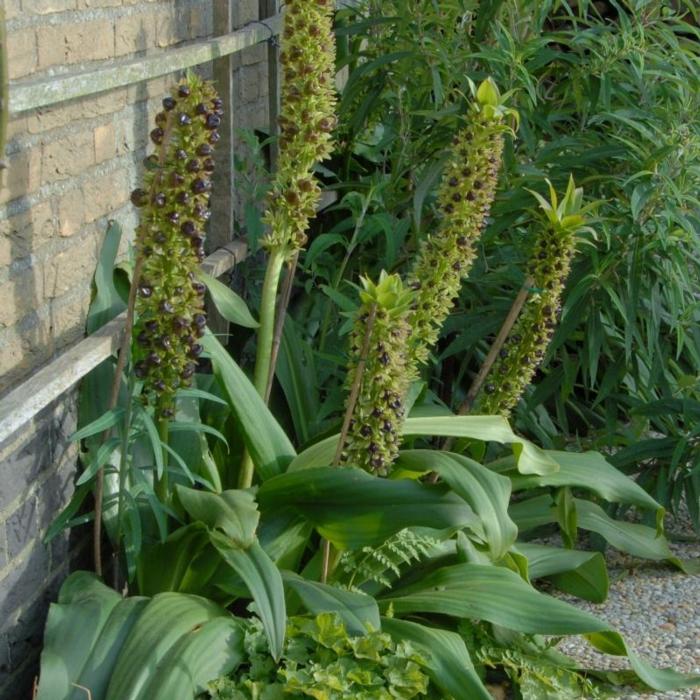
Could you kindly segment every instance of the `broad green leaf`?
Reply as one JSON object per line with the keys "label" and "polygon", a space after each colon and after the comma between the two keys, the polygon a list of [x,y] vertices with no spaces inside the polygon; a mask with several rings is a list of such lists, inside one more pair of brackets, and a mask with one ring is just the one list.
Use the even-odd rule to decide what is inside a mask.
{"label": "broad green leaf", "polygon": [[182,505],[193,520],[203,522],[209,529],[223,531],[232,541],[235,546],[246,548],[252,545],[255,541],[255,533],[259,519],[259,514],[253,493],[249,491],[235,490],[230,490],[217,494],[192,489],[177,484],[176,489]]}
{"label": "broad green leaf", "polygon": [[293,446],[250,381],[214,335],[207,331],[201,342],[211,358],[215,374],[223,389],[233,412],[240,425],[246,446],[263,480],[283,472],[296,454]]}
{"label": "broad green leaf", "polygon": [[[550,474],[558,470],[558,464],[543,450],[512,432],[506,420],[500,416],[451,416],[409,417],[404,424],[401,432],[406,436],[439,436],[475,439],[486,442],[492,441],[504,444],[512,444],[518,470],[523,474]],[[289,466],[289,471],[293,471],[330,464],[335,453],[339,435],[334,435],[313,445],[297,456]]]}
{"label": "broad green leaf", "polygon": [[131,630],[120,654],[104,700],[143,700],[143,693],[151,681],[159,663],[182,636],[199,628],[208,621],[220,617],[227,617],[228,613],[217,605],[201,597],[177,593],[161,593],[151,600]]}
{"label": "broad green leaf", "polygon": [[[143,597],[130,597],[121,600],[113,609],[91,651],[90,655],[82,669],[75,685],[90,689],[94,700],[104,698],[114,667],[127,637],[150,599]],[[67,700],[84,700],[85,692],[78,687],[74,687]]]}
{"label": "broad green leaf", "polygon": [[207,529],[200,521],[177,529],[168,538],[165,542],[145,547],[137,563],[136,577],[139,591],[145,595],[155,595],[160,592],[169,591],[178,591],[191,563],[200,552],[209,545],[209,537]]}
{"label": "broad green leaf", "polygon": [[608,596],[609,582],[606,564],[603,555],[599,552],[580,551],[530,543],[518,543],[514,550],[527,558],[529,579],[546,577],[560,590],[595,603],[603,603]]}
{"label": "broad green leaf", "polygon": [[78,441],[102,432],[115,426],[122,418],[124,414],[124,409],[120,408],[115,408],[106,412],[96,419],[87,425],[73,433],[70,437],[70,441]]}
{"label": "broad green leaf", "polygon": [[211,532],[211,541],[226,562],[244,581],[255,603],[255,609],[261,620],[267,636],[273,658],[279,661],[283,649],[286,626],[286,608],[282,578],[279,570],[257,542],[244,551],[235,547],[222,535],[216,532]]}
{"label": "broad green leaf", "polygon": [[517,537],[517,528],[507,513],[510,496],[510,480],[493,472],[474,461],[460,455],[431,450],[413,450],[402,452],[397,465],[411,470],[424,472],[434,471],[450,486],[451,490],[467,502],[480,519],[492,559],[497,560],[504,556]]}
{"label": "broad green leaf", "polygon": [[407,480],[389,480],[373,476],[357,468],[338,468],[326,467],[281,475],[265,482],[258,491],[258,501],[263,512],[287,506],[295,508],[316,526],[320,534],[340,549],[353,549],[381,544],[391,535],[407,527],[420,526],[441,530],[474,526],[480,529],[478,521],[470,507],[459,497],[448,492],[445,486],[431,486]]}
{"label": "broad green leaf", "polygon": [[481,681],[474,667],[465,644],[461,637],[453,632],[394,618],[382,618],[382,629],[394,637],[397,642],[405,640],[409,641],[429,658],[429,674],[433,682],[448,696],[458,700],[491,700],[492,697]]}
{"label": "broad green leaf", "polygon": [[374,598],[364,593],[351,591],[303,578],[292,572],[286,571],[282,575],[286,586],[293,589],[309,612],[315,615],[324,612],[334,612],[340,616],[350,634],[361,635],[370,630],[379,630],[381,626],[378,606]]}
{"label": "broad green leaf", "polygon": [[197,275],[206,286],[213,302],[220,314],[228,321],[237,325],[249,328],[258,328],[259,324],[253,317],[248,308],[244,300],[230,288],[218,280],[200,271]]}
{"label": "broad green leaf", "polygon": [[185,633],[171,648],[164,658],[159,662],[149,684],[138,696],[139,700],[191,700],[207,690],[208,683],[216,678],[227,675],[237,668],[246,658],[243,645],[243,633],[240,623],[231,617],[221,617],[210,620],[197,628]]}
{"label": "broad green leaf", "polygon": [[658,510],[662,507],[638,485],[631,479],[611,465],[600,453],[592,451],[581,453],[557,451],[545,451],[560,467],[558,472],[544,475],[515,475],[511,477],[514,491],[543,486],[563,487],[568,486],[590,489],[610,502],[629,503],[645,509]]}
{"label": "broad green leaf", "polygon": [[403,588],[398,588],[380,599],[380,604],[391,605],[396,614],[429,613],[465,618],[483,620],[523,633],[560,635],[603,631],[608,629],[603,621],[562,601],[540,593],[515,573],[502,567],[473,564],[459,564],[436,570],[418,582]]}
{"label": "broad green leaf", "polygon": [[527,499],[511,503],[509,509],[509,513],[521,533],[555,522],[556,518],[554,511],[554,502],[549,494],[543,494]]}
{"label": "broad green leaf", "polygon": [[50,605],[44,636],[44,644],[40,661],[40,679],[37,700],[65,700],[72,690],[72,684],[77,679],[110,615],[121,598],[115,591],[107,587],[95,575],[79,570],[67,578],[62,587],[58,603]]}

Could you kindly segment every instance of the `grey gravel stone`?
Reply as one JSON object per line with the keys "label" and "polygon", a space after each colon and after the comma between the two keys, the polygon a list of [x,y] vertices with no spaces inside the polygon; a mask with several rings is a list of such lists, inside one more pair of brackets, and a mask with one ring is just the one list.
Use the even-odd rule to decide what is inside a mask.
{"label": "grey gravel stone", "polygon": [[[567,596],[559,596],[573,604],[606,620],[623,635],[627,644],[649,662],[658,667],[671,667],[680,672],[700,674],[700,575],[688,575],[667,564],[646,562],[612,550],[606,554],[611,582],[608,600],[600,606]],[[579,637],[571,637],[564,640],[559,646],[560,650],[588,667],[608,670],[629,668],[626,659],[600,654]],[[700,687],[678,691],[641,693],[638,689],[622,688],[614,700],[700,700]],[[700,560],[700,542],[670,543],[674,555],[683,560]],[[667,521],[667,531],[693,535],[687,518],[681,517]]]}

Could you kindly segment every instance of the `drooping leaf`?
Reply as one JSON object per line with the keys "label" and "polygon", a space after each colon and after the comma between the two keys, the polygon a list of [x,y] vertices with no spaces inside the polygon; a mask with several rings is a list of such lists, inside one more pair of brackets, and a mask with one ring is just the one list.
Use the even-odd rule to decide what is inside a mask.
{"label": "drooping leaf", "polygon": [[253,385],[215,336],[208,332],[201,341],[211,359],[215,374],[223,389],[233,412],[240,425],[246,446],[262,479],[266,479],[283,472],[296,453],[290,441],[265,404]]}
{"label": "drooping leaf", "polygon": [[202,282],[206,285],[212,300],[215,306],[223,318],[230,322],[243,327],[252,328],[256,328],[260,325],[253,317],[244,300],[229,287],[215,278],[200,271],[198,275]]}
{"label": "drooping leaf", "polygon": [[350,591],[334,586],[321,583],[303,578],[291,572],[287,571],[282,574],[286,585],[297,593],[308,611],[314,614],[325,612],[337,613],[341,618],[345,626],[350,634],[361,635],[370,630],[380,630],[381,624],[378,606],[375,599],[363,593]]}
{"label": "drooping leaf", "polygon": [[211,541],[226,562],[244,581],[255,603],[255,607],[265,629],[273,658],[279,661],[283,648],[286,625],[286,608],[282,578],[279,570],[257,542],[245,550],[232,546],[226,537],[216,532],[211,532]]}
{"label": "drooping leaf", "polygon": [[517,537],[517,528],[508,514],[508,506],[510,498],[510,480],[493,472],[474,461],[460,455],[430,450],[413,450],[401,452],[398,465],[418,471],[435,471],[450,486],[451,490],[467,502],[480,519],[492,559],[497,560],[504,556]]}
{"label": "drooping leaf", "polygon": [[191,489],[178,484],[176,490],[183,506],[193,520],[202,522],[210,529],[223,531],[233,542],[237,547],[248,548],[255,540],[255,533],[259,519],[259,514],[253,493],[240,490],[230,490],[217,494]]}
{"label": "drooping leaf", "polygon": [[484,686],[474,667],[465,644],[461,637],[455,633],[404,620],[393,618],[382,618],[382,629],[392,635],[397,641],[408,640],[429,658],[429,674],[435,685],[443,690],[446,695],[457,700],[491,700],[492,696]]}
{"label": "drooping leaf", "polygon": [[407,480],[388,480],[373,476],[359,469],[326,467],[281,475],[265,482],[258,491],[258,501],[263,512],[286,506],[294,507],[316,526],[320,534],[340,549],[352,549],[380,544],[393,534],[407,527],[418,526],[438,529],[459,528],[470,526],[481,528],[472,510],[461,498],[447,492],[445,486],[431,486]]}

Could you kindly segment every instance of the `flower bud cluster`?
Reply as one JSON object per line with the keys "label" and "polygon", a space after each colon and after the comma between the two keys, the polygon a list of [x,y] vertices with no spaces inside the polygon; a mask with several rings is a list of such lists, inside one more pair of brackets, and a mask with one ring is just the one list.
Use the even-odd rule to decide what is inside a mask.
{"label": "flower bud cluster", "polygon": [[214,169],[213,148],[219,138],[218,127],[222,117],[221,103],[211,85],[191,74],[163,102],[163,110],[156,115],[156,127],[149,134],[157,149],[146,160],[147,171],[142,189],[135,189],[131,196],[132,203],[141,209],[140,223],[137,232],[137,252],[141,260],[141,276],[136,297],[133,352],[136,376],[144,380],[144,398],[155,405],[158,418],[173,417],[176,390],[191,383],[202,347],[199,341],[205,330],[204,295],[206,286],[197,279],[199,264],[204,258],[205,227],[210,216],[211,175]]}
{"label": "flower bud cluster", "polygon": [[265,219],[271,230],[263,243],[267,249],[283,250],[290,255],[305,245],[309,221],[315,214],[320,192],[313,170],[315,164],[329,157],[332,149],[332,133],[336,126],[334,77],[335,71],[335,43],[333,29],[334,3],[330,0],[288,0],[286,4],[280,61],[283,73],[280,125],[279,155]]}
{"label": "flower bud cluster", "polygon": [[[382,273],[377,285],[366,279],[362,279],[361,303],[351,336],[350,357],[347,380],[349,394],[356,381],[361,382],[341,460],[345,464],[356,466],[385,476],[398,455],[404,412],[403,401],[407,391],[410,374],[406,349],[410,331],[408,320],[413,300],[413,293],[404,286],[399,276]],[[363,365],[362,357],[365,347],[367,352]]]}
{"label": "flower bud cluster", "polygon": [[501,100],[495,85],[487,80],[479,89],[470,117],[470,124],[453,138],[451,154],[444,172],[438,194],[438,205],[442,218],[438,230],[423,242],[409,278],[409,284],[416,292],[414,313],[411,320],[413,329],[411,349],[418,364],[427,361],[430,349],[436,342],[441,328],[459,294],[463,279],[467,276],[474,260],[476,244],[485,226],[495,194],[503,147],[504,118],[510,111],[501,107]]}
{"label": "flower bud cluster", "polygon": [[528,266],[528,274],[533,281],[534,293],[530,296],[491,369],[490,375],[479,397],[478,412],[486,414],[500,414],[508,416],[533,378],[544,357],[555,331],[561,312],[561,299],[576,249],[577,235],[584,227],[582,200],[582,190],[575,188],[571,179],[566,195],[558,207],[555,191],[551,190],[552,204],[537,195],[547,216],[536,239]]}

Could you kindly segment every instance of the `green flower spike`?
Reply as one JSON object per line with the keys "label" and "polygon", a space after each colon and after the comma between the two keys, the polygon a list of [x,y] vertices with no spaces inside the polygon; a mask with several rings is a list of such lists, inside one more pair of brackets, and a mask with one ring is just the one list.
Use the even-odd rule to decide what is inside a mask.
{"label": "green flower spike", "polygon": [[411,322],[413,327],[412,351],[418,363],[426,362],[430,348],[437,341],[440,329],[448,316],[459,293],[462,281],[468,274],[475,256],[475,247],[485,225],[495,193],[503,147],[503,134],[508,128],[504,123],[505,117],[518,115],[513,110],[506,108],[495,84],[488,78],[478,88],[469,123],[454,139],[452,153],[446,165],[438,195],[438,205],[443,217],[437,232],[424,240],[410,275],[409,283],[416,292],[416,308]]}
{"label": "green flower spike", "polygon": [[315,164],[329,157],[332,149],[332,132],[336,126],[334,77],[335,67],[335,42],[333,30],[334,3],[330,0],[287,0],[280,60],[283,72],[280,124],[279,156],[265,219],[271,230],[263,243],[268,250],[283,250],[287,258],[305,245],[309,221],[315,215],[316,205],[320,197],[320,189],[312,173]]}
{"label": "green flower spike", "polygon": [[[349,392],[358,380],[359,389],[341,461],[383,475],[387,474],[398,453],[404,413],[403,402],[410,378],[406,346],[410,332],[409,319],[414,294],[404,286],[399,275],[382,273],[377,284],[362,278],[361,304],[358,310],[351,339],[347,386]],[[365,363],[361,360],[366,349]]]}
{"label": "green flower spike", "polygon": [[534,281],[534,293],[529,298],[491,370],[490,376],[482,392],[478,407],[478,413],[509,415],[533,377],[544,356],[553,335],[561,309],[561,298],[575,252],[578,234],[585,230],[594,233],[585,223],[585,216],[593,205],[582,206],[583,190],[575,187],[574,180],[570,178],[566,193],[560,204],[553,186],[549,183],[551,202],[533,191],[545,215],[543,225],[535,243],[528,273]]}
{"label": "green flower spike", "polygon": [[143,263],[135,309],[137,318],[134,328],[134,358],[136,375],[144,381],[144,399],[155,406],[158,419],[173,417],[175,394],[178,388],[191,382],[202,347],[197,340],[203,335],[206,322],[204,307],[205,286],[196,278],[199,264],[204,258],[204,228],[210,215],[209,207],[210,177],[214,169],[213,146],[220,138],[217,129],[221,120],[221,103],[211,85],[192,74],[179,84],[173,94],[163,100],[163,111],[156,115],[156,128],[151,131],[151,139],[156,145],[156,152],[146,159],[147,172],[144,179],[144,189],[133,190],[131,202],[142,210],[136,237],[137,252]]}

